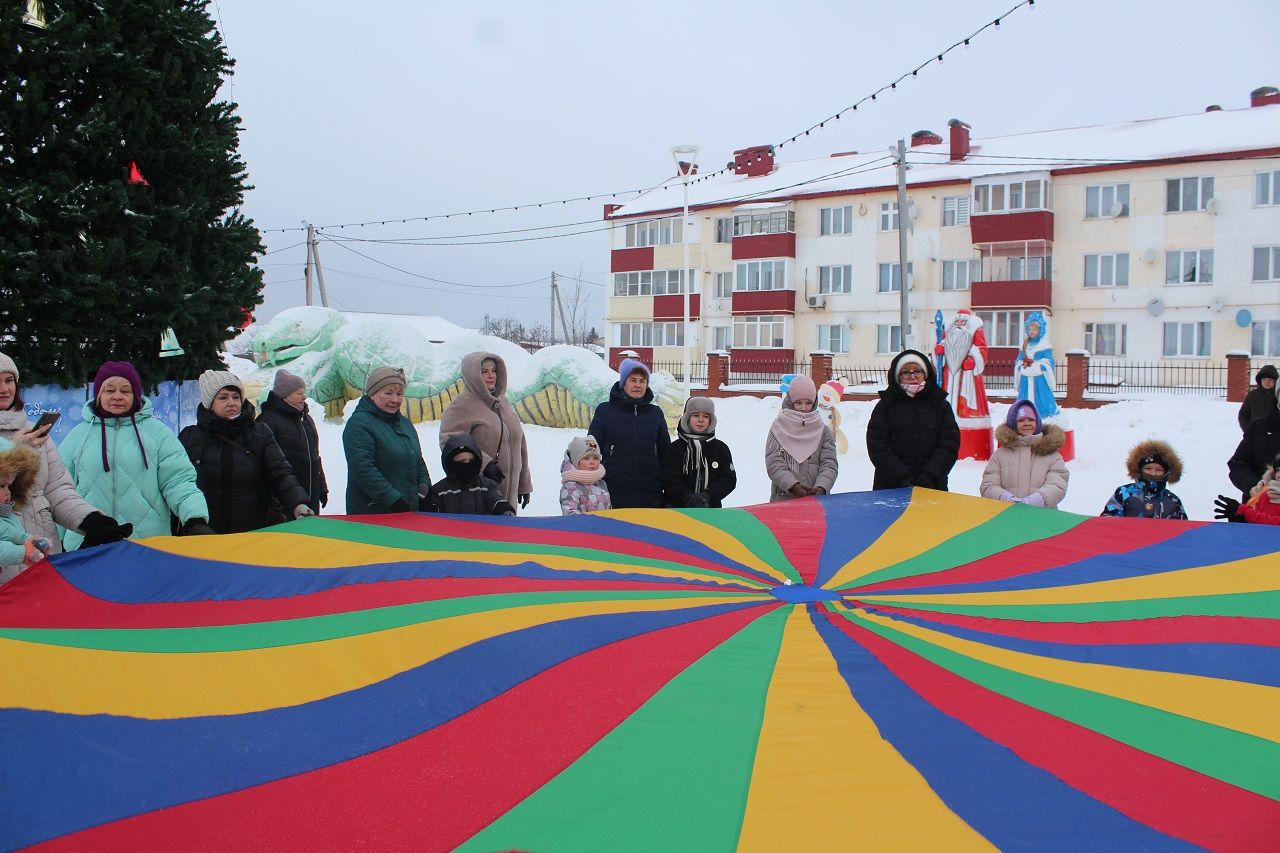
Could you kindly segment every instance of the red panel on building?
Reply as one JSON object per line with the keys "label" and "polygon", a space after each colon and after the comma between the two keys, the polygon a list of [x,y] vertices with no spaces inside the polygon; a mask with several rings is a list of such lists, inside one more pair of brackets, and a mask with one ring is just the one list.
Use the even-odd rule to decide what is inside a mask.
{"label": "red panel on building", "polygon": [[[647,366],[652,367],[653,361],[653,347],[635,347],[610,347],[609,352],[608,363],[610,368],[616,371],[619,367],[623,359],[629,357],[636,358]],[[635,352],[635,356],[621,354],[625,351]]]}
{"label": "red panel on building", "polygon": [[1052,308],[1051,298],[1052,288],[1050,280],[1038,280],[972,282],[970,300],[972,308]]}
{"label": "red panel on building", "polygon": [[776,373],[780,377],[784,374],[794,372],[795,353],[794,349],[756,349],[734,348],[730,354],[730,374],[745,372]]}
{"label": "red panel on building", "polygon": [[[683,320],[684,314],[684,296],[680,293],[675,295],[658,295],[653,297],[653,316],[655,321],[666,320]],[[700,299],[699,294],[689,294],[689,310],[691,319],[699,319]]]}
{"label": "red panel on building", "polygon": [[751,235],[734,237],[731,244],[732,260],[745,260],[761,258],[787,257],[795,258],[796,254],[796,235],[791,232],[782,233]]}
{"label": "red panel on building", "polygon": [[795,314],[796,290],[770,290],[768,291],[736,291],[732,294],[731,313],[736,315],[747,314]]}
{"label": "red panel on building", "polygon": [[611,272],[623,272],[653,270],[654,266],[654,247],[649,247],[638,248],[616,249],[611,252]]}
{"label": "red panel on building", "polygon": [[1049,211],[1030,211],[1021,213],[989,214],[973,214],[970,219],[972,242],[976,244],[1008,241],[1031,240],[1041,240],[1052,241],[1054,225],[1053,213]]}

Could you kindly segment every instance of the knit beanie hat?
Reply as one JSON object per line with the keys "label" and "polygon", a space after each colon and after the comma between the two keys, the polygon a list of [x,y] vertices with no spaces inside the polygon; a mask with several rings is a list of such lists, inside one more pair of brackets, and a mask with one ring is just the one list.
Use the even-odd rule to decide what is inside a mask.
{"label": "knit beanie hat", "polygon": [[912,352],[906,352],[898,358],[895,370],[899,373],[906,366],[910,364],[915,364],[927,372],[928,368],[923,359],[918,355]]}
{"label": "knit beanie hat", "polygon": [[589,435],[574,438],[570,441],[567,452],[571,464],[576,467],[583,457],[592,456],[601,460],[601,455],[598,443],[594,437]]}
{"label": "knit beanie hat", "polygon": [[[1255,377],[1255,384],[1260,384],[1262,379],[1267,378],[1274,380],[1280,379],[1280,373],[1274,365],[1268,364],[1259,369]],[[2,366],[4,361],[0,361],[0,371],[9,369]]]}
{"label": "knit beanie hat", "polygon": [[8,372],[13,374],[16,381],[20,379],[19,372],[15,362],[11,358],[0,352],[0,373]]}
{"label": "knit beanie hat", "polygon": [[620,382],[624,384],[631,375],[638,371],[643,373],[647,380],[650,376],[650,369],[639,360],[628,358],[622,361],[619,367],[619,372]]}
{"label": "knit beanie hat", "polygon": [[1161,453],[1157,452],[1151,452],[1140,459],[1138,464],[1139,472],[1143,466],[1152,463],[1160,465],[1167,476],[1171,468],[1169,464]]}
{"label": "knit beanie hat", "polygon": [[272,389],[277,396],[284,398],[299,390],[305,390],[306,384],[302,378],[284,369],[279,369],[275,375]]}
{"label": "knit beanie hat", "polygon": [[710,416],[710,422],[707,432],[714,433],[717,425],[714,403],[711,398],[703,397],[690,397],[686,402],[682,416],[679,423],[680,428],[690,433],[694,432],[689,423],[690,415],[697,413],[702,413]]}
{"label": "knit beanie hat", "polygon": [[388,385],[396,384],[407,387],[407,382],[404,370],[398,367],[382,366],[374,369],[367,374],[365,386],[365,396],[371,396]]}
{"label": "knit beanie hat", "polygon": [[1035,433],[1042,433],[1042,423],[1041,418],[1034,404],[1028,400],[1018,400],[1009,409],[1006,421],[1006,425],[1011,429],[1016,431],[1018,419],[1025,417],[1031,417],[1036,421]]}
{"label": "knit beanie hat", "polygon": [[790,381],[786,396],[793,402],[797,400],[808,400],[816,404],[817,396],[817,389],[812,379],[806,375],[800,374]]}
{"label": "knit beanie hat", "polygon": [[101,387],[106,380],[115,377],[125,378],[130,384],[134,397],[133,406],[127,414],[134,414],[141,410],[143,403],[142,386],[140,376],[135,367],[129,361],[107,361],[102,364],[95,375],[92,388],[93,398],[95,406],[100,395]]}
{"label": "knit beanie hat", "polygon": [[198,381],[202,404],[206,409],[210,409],[215,398],[220,391],[225,388],[235,388],[243,400],[245,396],[245,389],[239,378],[229,371],[206,370],[199,376]]}

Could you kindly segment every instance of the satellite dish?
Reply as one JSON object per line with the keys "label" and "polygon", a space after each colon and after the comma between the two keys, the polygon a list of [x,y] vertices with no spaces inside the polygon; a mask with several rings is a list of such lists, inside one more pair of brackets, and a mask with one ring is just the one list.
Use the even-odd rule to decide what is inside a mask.
{"label": "satellite dish", "polygon": [[1127,206],[1122,203],[1116,203],[1109,211],[1108,213],[1110,217],[1115,218],[1121,217],[1125,215]]}
{"label": "satellite dish", "polygon": [[1153,247],[1149,247],[1142,253],[1142,258],[1147,264],[1155,263],[1158,257],[1158,252]]}
{"label": "satellite dish", "polygon": [[1222,298],[1219,296],[1215,296],[1211,300],[1208,306],[1211,311],[1218,313],[1223,309],[1224,305]]}
{"label": "satellite dish", "polygon": [[1216,197],[1210,197],[1205,204],[1205,210],[1212,215],[1217,215],[1220,211],[1220,203]]}
{"label": "satellite dish", "polygon": [[1165,308],[1163,300],[1157,297],[1151,299],[1147,305],[1147,310],[1150,315],[1154,317],[1160,316],[1163,312]]}
{"label": "satellite dish", "polygon": [[1247,309],[1240,309],[1235,316],[1236,325],[1241,328],[1249,328],[1252,322],[1252,313]]}

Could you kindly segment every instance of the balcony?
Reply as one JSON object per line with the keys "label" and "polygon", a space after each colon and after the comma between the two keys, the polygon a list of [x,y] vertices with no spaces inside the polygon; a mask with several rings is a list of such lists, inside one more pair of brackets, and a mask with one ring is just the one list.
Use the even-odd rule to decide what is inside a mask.
{"label": "balcony", "polygon": [[792,258],[796,257],[796,236],[794,232],[782,232],[733,237],[731,248],[732,260],[746,260],[764,258],[785,257]]}
{"label": "balcony", "polygon": [[1031,279],[1026,280],[975,281],[971,283],[970,303],[973,309],[1004,308],[1051,308],[1052,282],[1048,279]]}
{"label": "balcony", "polygon": [[1042,210],[1020,212],[979,214],[975,212],[970,218],[971,241],[976,244],[984,243],[1037,240],[1052,241],[1054,229],[1054,216],[1052,211]]}
{"label": "balcony", "polygon": [[[653,320],[660,321],[683,320],[684,316],[684,296],[679,293],[653,296]],[[689,295],[689,315],[691,320],[698,319],[700,315],[700,295],[695,293]]]}
{"label": "balcony", "polygon": [[780,290],[736,291],[732,294],[731,313],[735,315],[752,314],[781,314],[794,315],[797,291],[790,289]]}

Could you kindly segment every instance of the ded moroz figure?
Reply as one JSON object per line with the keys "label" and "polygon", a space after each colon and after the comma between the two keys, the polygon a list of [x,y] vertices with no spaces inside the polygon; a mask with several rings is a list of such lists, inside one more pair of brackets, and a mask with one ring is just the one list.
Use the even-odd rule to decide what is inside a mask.
{"label": "ded moroz figure", "polygon": [[953,408],[961,434],[959,458],[989,459],[992,452],[993,432],[983,376],[986,368],[988,348],[982,321],[966,308],[960,308],[947,326],[945,337],[935,348],[935,353],[942,357],[944,371],[942,385]]}

